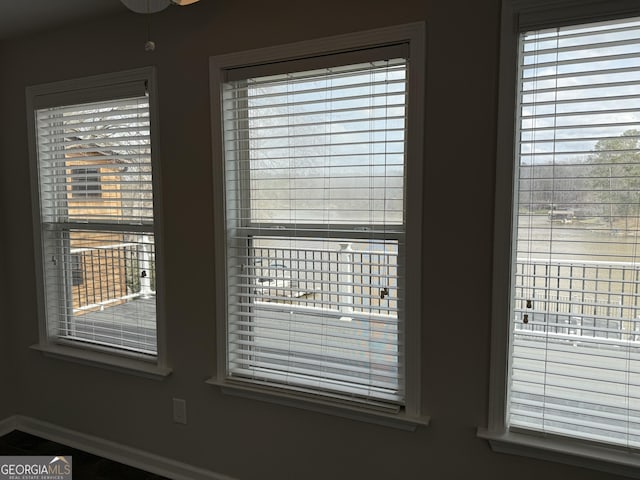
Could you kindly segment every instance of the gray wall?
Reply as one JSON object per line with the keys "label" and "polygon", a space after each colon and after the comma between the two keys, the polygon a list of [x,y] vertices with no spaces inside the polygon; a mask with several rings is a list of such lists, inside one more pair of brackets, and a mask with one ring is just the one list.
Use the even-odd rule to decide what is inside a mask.
{"label": "gray wall", "polygon": [[[0,385],[2,385],[0,396],[0,421],[1,421],[14,413],[14,393],[16,382],[15,377],[10,369],[12,353],[11,348],[11,339],[9,309],[5,307],[8,296],[5,294],[6,284],[4,279],[6,276],[2,254],[0,254],[0,333],[0,364]],[[0,216],[0,232],[6,232]],[[0,238],[0,251],[2,251],[2,241]]]}
{"label": "gray wall", "polygon": [[[477,426],[486,425],[489,366],[490,298],[499,16],[499,0],[399,0],[326,0],[319,2],[284,0],[205,0],[187,9],[174,8],[152,17],[156,53],[144,53],[145,18],[128,13],[107,19],[0,43],[0,64],[6,78],[0,92],[0,185],[6,216],[6,276],[14,286],[5,312],[12,321],[12,366],[17,376],[12,385],[20,392],[15,410],[26,415],[247,480],[273,478],[328,479],[364,478],[373,479],[603,479],[611,476],[562,465],[496,454],[474,434]],[[203,382],[214,372],[213,233],[208,61],[210,55],[422,20],[428,24],[428,58],[425,173],[423,377],[425,408],[432,417],[432,426],[410,433],[294,409],[225,396]],[[149,65],[158,67],[160,102],[160,151],[163,171],[169,358],[175,373],[166,380],[156,381],[47,358],[27,347],[37,342],[35,306],[24,89],[28,85]],[[187,399],[189,425],[181,426],[171,422],[171,397]],[[457,201],[465,207],[465,215],[453,215],[439,206]]]}
{"label": "gray wall", "polygon": [[[12,367],[12,330],[11,315],[12,311],[9,307],[7,302],[11,297],[11,273],[7,270],[5,259],[9,257],[8,242],[10,229],[6,220],[5,209],[9,194],[2,179],[5,172],[0,168],[0,333],[0,390],[0,421],[15,413],[15,392],[16,380],[15,371]],[[7,159],[7,152],[6,148],[10,136],[0,134],[0,159]],[[4,90],[5,82],[8,71],[0,67],[0,92]],[[5,125],[4,121],[8,112],[0,107],[0,125]],[[0,58],[2,58],[2,47],[0,43]]]}
{"label": "gray wall", "polygon": [[[3,245],[7,230],[4,224],[2,214],[0,211],[0,255],[0,366],[0,421],[12,415],[15,411],[15,397],[16,377],[15,372],[12,368],[12,351],[10,309],[6,308],[7,302],[10,297],[7,293],[8,283],[6,280],[8,273],[4,265]],[[5,158],[2,154],[2,150],[0,147],[0,158]]]}

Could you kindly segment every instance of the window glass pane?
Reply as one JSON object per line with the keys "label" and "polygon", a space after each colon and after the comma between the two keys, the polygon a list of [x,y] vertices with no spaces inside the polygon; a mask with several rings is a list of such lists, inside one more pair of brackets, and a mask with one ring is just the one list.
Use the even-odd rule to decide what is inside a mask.
{"label": "window glass pane", "polygon": [[138,99],[118,100],[60,108],[38,109],[37,114],[40,184],[42,212],[44,221],[116,222],[121,223],[153,223],[153,201],[148,99],[143,97]]}
{"label": "window glass pane", "polygon": [[46,282],[50,286],[59,284],[57,288],[51,290],[48,299],[50,310],[58,313],[49,317],[49,325],[59,332],[58,337],[97,344],[104,344],[147,353],[156,353],[155,292],[155,252],[153,235],[128,232],[101,232],[81,230],[59,230],[48,234],[47,250],[50,265],[59,268],[48,268]]}
{"label": "window glass pane", "polygon": [[400,402],[403,395],[400,379],[400,334],[398,318],[398,244],[394,241],[321,240],[309,238],[288,239],[269,237],[253,237],[240,273],[244,287],[231,301],[233,307],[249,301],[250,307],[237,314],[230,323],[230,373],[269,381],[284,380],[289,384],[303,386],[317,386],[327,390],[345,391],[353,394]]}
{"label": "window glass pane", "polygon": [[226,123],[225,133],[227,158],[242,159],[227,166],[229,173],[238,175],[248,182],[249,196],[248,210],[245,214],[248,221],[262,223],[331,224],[403,224],[406,88],[406,64],[404,59],[351,66],[347,69],[330,69],[251,79],[225,84],[225,109],[233,115]]}

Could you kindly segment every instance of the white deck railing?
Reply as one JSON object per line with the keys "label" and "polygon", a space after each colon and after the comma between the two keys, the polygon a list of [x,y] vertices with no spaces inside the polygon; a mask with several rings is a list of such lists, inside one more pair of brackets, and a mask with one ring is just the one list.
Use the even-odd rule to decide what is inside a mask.
{"label": "white deck railing", "polygon": [[614,340],[640,340],[640,265],[626,262],[579,261],[565,260],[517,259],[516,267],[514,297],[515,329],[523,333],[529,331],[564,336],[600,338]]}
{"label": "white deck railing", "polygon": [[153,245],[144,239],[138,243],[121,243],[84,248],[71,248],[70,253],[70,258],[68,262],[71,268],[71,294],[73,302],[74,312],[81,312],[116,304],[129,300],[148,297],[155,294],[153,280],[155,267]]}
{"label": "white deck railing", "polygon": [[270,247],[251,247],[245,268],[247,284],[246,296],[256,301],[288,304],[304,307],[337,310],[347,317],[354,313],[361,314],[396,315],[398,306],[397,283],[398,257],[396,252],[359,250],[353,248],[351,243],[336,243],[336,249],[315,249]]}

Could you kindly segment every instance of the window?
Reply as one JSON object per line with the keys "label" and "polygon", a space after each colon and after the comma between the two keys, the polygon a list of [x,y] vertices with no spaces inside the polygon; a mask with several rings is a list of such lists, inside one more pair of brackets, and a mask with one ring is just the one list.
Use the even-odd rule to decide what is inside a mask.
{"label": "window", "polygon": [[333,43],[314,42],[289,46],[297,54],[282,61],[282,48],[212,58],[213,92],[223,117],[219,132],[213,131],[222,143],[220,231],[225,233],[217,256],[224,268],[220,281],[223,325],[219,376],[225,382],[277,389],[395,412],[404,411],[417,416],[419,382],[415,380],[419,353],[416,342],[406,340],[420,328],[419,308],[421,153],[422,63],[418,38],[421,27],[387,32],[396,39],[373,49],[356,37],[333,41],[341,50],[329,56],[322,51]]}
{"label": "window", "polygon": [[152,100],[150,92],[152,70],[141,70],[32,87],[28,88],[29,110],[33,123],[33,181],[36,186],[34,206],[39,229],[37,233],[38,258],[41,262],[42,336],[41,346],[76,347],[109,354],[117,354],[158,363],[158,348],[156,294],[157,275],[156,260],[154,164],[151,146],[152,130]]}
{"label": "window", "polygon": [[72,167],[71,170],[71,184],[72,196],[77,198],[98,197],[101,195],[101,189],[99,173],[99,169],[95,168]]}
{"label": "window", "polygon": [[[561,8],[562,1],[551,10],[532,6],[534,2],[520,2],[517,8],[505,1],[504,32],[512,31],[511,19],[519,18],[519,38],[503,37],[508,40],[503,57],[500,144],[497,202],[494,314],[492,408],[489,429],[480,433],[493,441],[496,449],[549,457],[548,452],[572,452],[582,458],[578,463],[621,472],[601,462],[639,466],[640,428],[640,395],[636,377],[640,362],[640,238],[640,74],[640,12],[622,8],[626,2],[593,2],[586,12]],[[509,232],[500,223],[508,214],[504,205],[512,205]],[[511,246],[511,259],[502,255]],[[544,435],[544,442],[537,441],[535,435]],[[511,171],[511,180],[502,175]],[[508,80],[515,88],[505,86]]]}

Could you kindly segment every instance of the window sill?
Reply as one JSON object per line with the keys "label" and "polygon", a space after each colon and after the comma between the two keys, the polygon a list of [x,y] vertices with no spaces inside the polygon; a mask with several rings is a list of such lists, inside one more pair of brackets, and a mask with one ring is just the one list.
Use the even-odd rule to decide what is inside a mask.
{"label": "window sill", "polygon": [[417,417],[410,416],[401,411],[397,413],[390,413],[386,411],[365,408],[353,404],[334,402],[330,400],[325,400],[316,396],[305,396],[260,386],[242,384],[218,379],[214,377],[205,382],[208,384],[220,387],[221,391],[226,394],[311,411],[389,427],[407,431],[414,431],[420,426],[428,426],[431,418],[423,416]]}
{"label": "window sill", "polygon": [[73,362],[81,364],[149,378],[159,380],[168,376],[173,372],[170,368],[158,366],[157,364],[145,361],[141,359],[131,358],[117,355],[61,345],[41,344],[35,344],[29,348],[42,352],[44,356]]}
{"label": "window sill", "polygon": [[478,437],[488,440],[493,451],[501,453],[523,456],[597,470],[613,474],[627,476],[631,478],[640,478],[640,454],[625,449],[585,443],[575,440],[534,433],[523,433],[506,431],[502,432],[492,432],[484,428],[479,428],[477,432]]}

